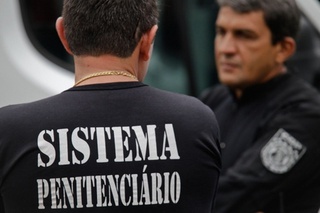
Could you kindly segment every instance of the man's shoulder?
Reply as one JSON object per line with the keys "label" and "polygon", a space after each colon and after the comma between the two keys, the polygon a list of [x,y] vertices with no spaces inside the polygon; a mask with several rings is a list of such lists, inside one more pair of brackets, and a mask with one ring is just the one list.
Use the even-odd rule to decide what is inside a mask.
{"label": "man's shoulder", "polygon": [[5,117],[9,117],[9,119],[13,117],[18,117],[22,118],[25,116],[34,116],[38,114],[44,109],[49,107],[52,105],[49,103],[55,103],[58,101],[55,101],[55,97],[60,95],[54,95],[56,96],[52,96],[38,100],[32,101],[33,102],[20,103],[12,104],[4,106],[0,108],[0,120],[7,118]]}
{"label": "man's shoulder", "polygon": [[153,106],[156,108],[165,106],[166,110],[167,108],[167,113],[180,117],[180,119],[193,119],[191,120],[196,121],[202,120],[202,122],[208,121],[209,122],[215,121],[215,116],[212,110],[198,98],[189,95],[156,89],[153,92]]}
{"label": "man's shoulder", "polygon": [[306,104],[313,106],[320,110],[320,95],[319,91],[310,84],[303,79],[299,78],[298,76],[292,75],[285,80],[281,82],[279,82],[280,85],[277,90],[275,90],[274,94],[274,99],[278,99],[280,104],[281,103],[285,104],[289,104],[292,106],[306,106]]}
{"label": "man's shoulder", "polygon": [[173,105],[184,106],[184,108],[195,108],[195,109],[199,107],[202,108],[202,107],[206,107],[199,99],[193,96],[169,91],[161,90],[153,88],[154,89],[153,93],[154,91],[155,98],[162,102],[167,101],[169,105],[171,104]]}
{"label": "man's shoulder", "polygon": [[229,98],[231,94],[231,93],[227,86],[220,84],[213,86],[204,90],[201,94],[199,98],[202,102],[210,106],[215,105],[215,103],[220,103],[227,98]]}

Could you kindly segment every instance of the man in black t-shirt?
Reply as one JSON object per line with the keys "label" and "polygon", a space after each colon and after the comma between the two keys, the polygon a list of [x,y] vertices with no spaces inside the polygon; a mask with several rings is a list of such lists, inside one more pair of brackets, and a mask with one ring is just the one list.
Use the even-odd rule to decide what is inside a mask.
{"label": "man in black t-shirt", "polygon": [[74,56],[76,85],[58,95],[35,102],[4,107],[0,109],[0,213],[75,212],[146,212],[165,212],[206,213],[213,212],[217,183],[220,171],[219,131],[215,117],[211,110],[197,99],[156,89],[142,83],[147,71],[157,27],[158,14],[156,0],[94,0],[88,1],[64,0],[63,18],[57,20],[56,27],[60,38],[67,51]]}

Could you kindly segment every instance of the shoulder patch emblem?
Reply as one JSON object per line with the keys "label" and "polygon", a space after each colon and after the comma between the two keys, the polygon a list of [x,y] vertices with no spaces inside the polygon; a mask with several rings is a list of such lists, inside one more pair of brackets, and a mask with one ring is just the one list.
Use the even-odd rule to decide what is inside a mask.
{"label": "shoulder patch emblem", "polygon": [[300,159],[304,154],[307,148],[304,146],[287,132],[283,129],[279,129],[276,133],[262,149],[260,154],[263,165],[270,171],[277,174],[283,174],[289,171]]}

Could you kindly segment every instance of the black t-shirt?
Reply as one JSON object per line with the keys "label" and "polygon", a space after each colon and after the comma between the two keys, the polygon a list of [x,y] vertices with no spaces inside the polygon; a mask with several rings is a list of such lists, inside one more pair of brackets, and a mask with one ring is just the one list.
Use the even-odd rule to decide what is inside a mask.
{"label": "black t-shirt", "polygon": [[194,98],[159,90],[137,82],[123,82],[119,83],[89,85],[72,88],[58,95],[32,103],[3,107],[0,112],[0,207],[2,202],[6,213],[69,212],[189,212],[199,213],[212,212],[220,169],[219,133],[215,117],[210,109]]}
{"label": "black t-shirt", "polygon": [[201,99],[211,107],[216,114],[221,132],[222,164],[222,169],[216,203],[216,209],[218,213],[251,213],[260,211],[266,213],[318,213],[320,202],[320,163],[319,159],[320,153],[320,100],[319,93],[304,82],[291,74],[284,74],[264,84],[252,86],[245,90],[241,99],[237,99],[226,86],[220,85],[206,93]]}

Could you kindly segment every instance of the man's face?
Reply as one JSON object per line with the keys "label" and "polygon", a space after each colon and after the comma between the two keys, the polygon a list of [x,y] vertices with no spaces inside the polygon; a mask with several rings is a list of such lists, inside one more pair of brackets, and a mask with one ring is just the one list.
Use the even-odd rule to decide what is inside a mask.
{"label": "man's face", "polygon": [[238,13],[229,7],[222,7],[219,12],[216,24],[215,53],[216,61],[220,82],[233,88],[242,89],[251,85],[262,83],[272,78],[279,68],[279,65],[276,61],[277,54],[279,51],[279,44],[272,45],[271,33],[264,20],[262,11],[257,11],[246,13]]}

